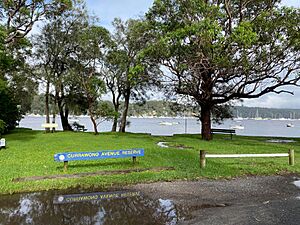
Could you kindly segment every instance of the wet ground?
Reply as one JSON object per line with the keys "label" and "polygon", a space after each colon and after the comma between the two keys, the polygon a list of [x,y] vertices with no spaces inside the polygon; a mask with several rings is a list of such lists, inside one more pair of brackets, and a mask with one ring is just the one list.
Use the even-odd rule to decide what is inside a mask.
{"label": "wet ground", "polygon": [[119,190],[74,190],[45,192],[0,196],[0,225],[34,224],[39,225],[68,225],[84,224],[125,225],[151,225],[200,224],[273,224],[278,224],[296,225],[300,224],[300,197],[299,176],[288,176],[248,177],[229,180],[203,180],[191,182],[179,181],[136,185]]}
{"label": "wet ground", "polygon": [[9,196],[0,196],[0,225],[19,225],[23,224],[44,225],[87,225],[91,224],[120,225],[132,225],[155,224],[159,225],[170,224],[170,225],[177,224],[187,218],[188,214],[185,209],[174,204],[172,200],[159,198],[155,200],[143,195],[141,191],[130,191],[126,190],[118,191],[93,192],[88,191],[69,190],[66,192],[46,192],[22,194],[17,194]]}
{"label": "wet ground", "polygon": [[240,178],[229,180],[202,180],[194,182],[171,182],[147,184],[140,184],[133,187],[133,189],[144,191],[145,194],[154,198],[161,198],[172,199],[175,205],[182,206],[188,212],[189,218],[183,221],[178,224],[205,224],[209,225],[230,224],[249,225],[258,224],[265,225],[269,224],[276,225],[300,225],[300,176],[289,176],[280,176],[250,177]]}

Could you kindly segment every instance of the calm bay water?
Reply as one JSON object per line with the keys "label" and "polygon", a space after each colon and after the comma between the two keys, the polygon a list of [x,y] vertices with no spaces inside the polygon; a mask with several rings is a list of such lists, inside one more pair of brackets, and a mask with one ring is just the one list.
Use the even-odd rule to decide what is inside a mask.
{"label": "calm bay water", "polygon": [[[300,137],[300,120],[261,120],[246,119],[242,120],[227,120],[222,124],[213,124],[213,127],[218,128],[230,128],[233,126],[240,125],[245,128],[242,130],[236,130],[238,135],[253,136],[294,137]],[[150,133],[153,135],[168,135],[189,133],[192,134],[200,133],[200,123],[194,118],[129,118],[130,124],[126,129],[128,132],[139,133]],[[30,128],[34,130],[43,130],[41,124],[45,122],[45,117],[25,116],[20,122],[20,127]],[[92,123],[89,117],[76,117],[78,123],[84,125],[88,131],[93,131]],[[112,122],[106,121],[97,126],[100,132],[106,132],[111,130]],[[59,125],[58,130],[62,130],[59,116],[56,121]],[[287,124],[292,124],[294,127],[287,127]],[[164,123],[168,125],[162,125],[159,123]]]}

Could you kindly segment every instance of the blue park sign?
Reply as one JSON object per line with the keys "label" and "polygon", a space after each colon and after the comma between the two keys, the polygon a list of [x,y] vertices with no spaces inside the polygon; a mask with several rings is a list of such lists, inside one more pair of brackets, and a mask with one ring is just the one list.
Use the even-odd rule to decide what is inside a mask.
{"label": "blue park sign", "polygon": [[54,160],[58,162],[70,161],[83,160],[95,160],[99,159],[116,158],[135,157],[144,156],[144,149],[134,148],[136,149],[118,150],[109,150],[94,152],[77,152],[59,153],[54,155]]}

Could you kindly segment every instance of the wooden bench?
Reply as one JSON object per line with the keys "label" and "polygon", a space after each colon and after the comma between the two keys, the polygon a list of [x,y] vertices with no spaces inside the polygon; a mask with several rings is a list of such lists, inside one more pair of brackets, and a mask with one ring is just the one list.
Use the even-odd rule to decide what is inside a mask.
{"label": "wooden bench", "polygon": [[0,150],[2,148],[6,148],[6,142],[4,138],[3,138],[1,139],[0,140]]}
{"label": "wooden bench", "polygon": [[54,123],[45,123],[40,126],[46,129],[49,128],[47,129],[52,129],[52,133],[54,129],[57,128],[58,128],[58,124]]}
{"label": "wooden bench", "polygon": [[232,140],[233,134],[236,134],[236,131],[233,129],[224,129],[212,128],[211,130],[211,134],[219,133],[224,134],[230,134],[231,136],[231,138]]}
{"label": "wooden bench", "polygon": [[64,168],[65,172],[67,170],[68,162],[71,161],[79,161],[92,160],[116,158],[121,158],[132,157],[134,165],[136,161],[136,157],[139,157],[144,156],[144,149],[138,148],[133,148],[135,149],[117,150],[107,150],[95,152],[77,152],[59,153],[54,155],[54,161],[59,162],[64,162]]}
{"label": "wooden bench", "polygon": [[72,127],[73,127],[75,131],[84,131],[82,132],[86,131],[87,131],[87,130],[84,125],[82,125],[76,122],[75,121],[72,125]]}

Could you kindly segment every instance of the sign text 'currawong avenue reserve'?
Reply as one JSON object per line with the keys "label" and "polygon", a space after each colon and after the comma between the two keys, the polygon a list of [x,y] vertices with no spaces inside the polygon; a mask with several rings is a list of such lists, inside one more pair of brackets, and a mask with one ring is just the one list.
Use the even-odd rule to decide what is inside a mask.
{"label": "sign text 'currawong avenue reserve'", "polygon": [[109,150],[94,152],[79,152],[59,153],[54,155],[54,160],[60,162],[68,161],[83,160],[94,160],[98,159],[115,158],[135,157],[144,156],[144,149],[134,148],[136,149],[118,150]]}

